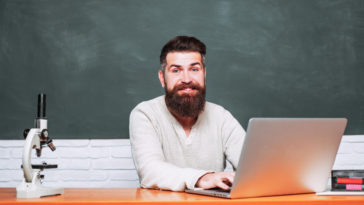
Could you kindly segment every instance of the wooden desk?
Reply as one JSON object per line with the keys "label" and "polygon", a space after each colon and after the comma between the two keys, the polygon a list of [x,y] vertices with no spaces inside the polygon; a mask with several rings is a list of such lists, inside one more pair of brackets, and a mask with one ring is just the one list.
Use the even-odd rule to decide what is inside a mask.
{"label": "wooden desk", "polygon": [[364,196],[317,196],[314,194],[290,195],[282,196],[239,199],[225,199],[191,194],[180,192],[161,191],[135,188],[109,188],[67,188],[64,195],[45,197],[38,199],[16,199],[16,188],[0,188],[0,205],[25,204],[58,204],[56,205],[87,204],[95,205],[100,204],[134,204],[132,205],[141,204],[145,205],[152,204],[213,204],[241,204],[245,205],[250,204],[258,205],[261,204],[276,205],[281,204],[288,205],[292,204],[318,205],[322,204],[339,205],[364,205]]}

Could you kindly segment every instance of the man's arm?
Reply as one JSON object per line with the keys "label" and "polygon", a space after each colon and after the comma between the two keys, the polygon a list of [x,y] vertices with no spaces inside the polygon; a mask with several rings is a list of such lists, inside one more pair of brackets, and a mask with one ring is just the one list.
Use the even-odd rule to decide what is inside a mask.
{"label": "man's arm", "polygon": [[[240,156],[241,150],[245,135],[245,131],[240,124],[228,111],[224,110],[222,130],[223,139],[224,147],[224,152],[228,161],[232,164],[234,170],[236,170]],[[199,178],[195,186],[207,189],[217,187],[227,190],[232,184],[234,179],[235,173],[233,172],[220,172],[216,173],[208,173]]]}
{"label": "man's arm", "polygon": [[207,171],[188,168],[181,168],[165,161],[161,143],[155,129],[154,128],[151,121],[145,113],[137,108],[132,111],[130,118],[130,137],[134,162],[137,169],[141,184],[141,187],[148,188],[157,188],[178,191],[182,191],[186,188],[193,189],[197,181],[201,176],[207,173]]}
{"label": "man's arm", "polygon": [[224,149],[225,154],[226,158],[232,165],[234,170],[237,168],[242,148],[246,133],[245,131],[240,124],[231,114],[231,113],[226,110],[225,111],[224,116],[224,120],[222,128],[223,137]]}

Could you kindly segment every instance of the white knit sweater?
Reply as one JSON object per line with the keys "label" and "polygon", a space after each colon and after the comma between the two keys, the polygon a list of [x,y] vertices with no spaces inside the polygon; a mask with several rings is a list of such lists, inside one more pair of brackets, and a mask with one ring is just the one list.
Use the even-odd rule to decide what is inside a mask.
{"label": "white knit sweater", "polygon": [[201,176],[208,172],[220,172],[224,170],[226,165],[226,159],[233,165],[234,170],[237,166],[245,134],[244,130],[236,119],[226,110],[222,107],[212,103],[206,102],[204,111],[199,116],[196,122],[192,128],[189,136],[186,136],[184,129],[168,110],[163,95],[154,99],[143,102],[136,106],[131,113],[130,118],[130,137],[134,162],[140,179],[141,187],[148,188],[156,188],[177,191],[182,191],[186,188],[193,189],[197,181]]}

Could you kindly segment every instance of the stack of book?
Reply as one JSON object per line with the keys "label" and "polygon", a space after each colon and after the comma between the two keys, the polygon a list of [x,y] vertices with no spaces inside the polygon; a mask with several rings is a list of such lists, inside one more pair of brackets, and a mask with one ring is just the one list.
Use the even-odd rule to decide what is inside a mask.
{"label": "stack of book", "polygon": [[364,170],[332,170],[332,178],[331,182],[332,186],[332,191],[363,191],[364,189],[364,182],[363,184],[364,178]]}

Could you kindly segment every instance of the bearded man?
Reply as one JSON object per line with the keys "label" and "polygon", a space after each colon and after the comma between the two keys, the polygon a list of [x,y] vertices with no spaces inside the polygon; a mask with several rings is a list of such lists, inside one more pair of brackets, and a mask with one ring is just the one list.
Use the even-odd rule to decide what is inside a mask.
{"label": "bearded man", "polygon": [[157,73],[162,86],[165,90],[165,95],[138,104],[130,114],[130,138],[134,162],[138,173],[141,187],[181,191],[198,187],[205,189],[218,187],[227,190],[234,180],[234,172],[224,172],[227,160],[232,164],[234,171],[237,166],[245,134],[244,130],[237,120],[226,110],[221,106],[205,101],[206,83],[206,74],[205,59],[206,49],[205,44],[193,37],[183,36],[177,36],[169,41],[162,49],[160,56],[161,70]]}

